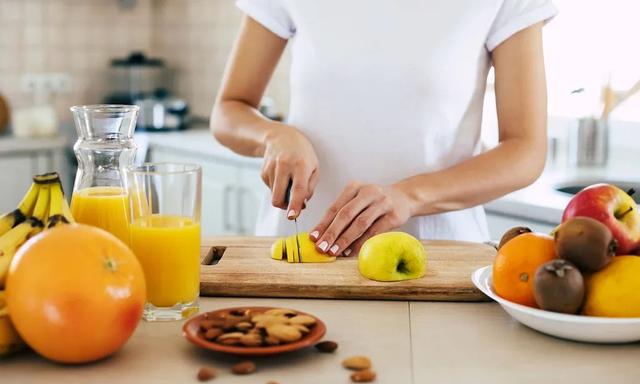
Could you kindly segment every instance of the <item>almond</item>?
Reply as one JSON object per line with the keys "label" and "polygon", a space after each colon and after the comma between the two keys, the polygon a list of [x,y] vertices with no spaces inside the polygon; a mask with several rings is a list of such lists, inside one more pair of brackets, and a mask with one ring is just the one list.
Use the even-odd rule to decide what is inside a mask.
{"label": "almond", "polygon": [[315,348],[321,352],[326,353],[331,353],[335,351],[338,347],[338,343],[331,341],[325,341],[315,344]]}
{"label": "almond", "polygon": [[361,370],[365,370],[371,368],[371,363],[370,359],[364,356],[354,356],[346,359],[342,362],[343,367],[348,369],[360,371]]}
{"label": "almond", "polygon": [[202,330],[205,331],[210,328],[217,327],[222,327],[224,324],[224,319],[219,317],[213,317],[201,321],[199,325]]}
{"label": "almond", "polygon": [[298,315],[289,319],[290,324],[298,324],[306,326],[310,326],[315,324],[316,323],[316,319],[314,317],[306,315]]}
{"label": "almond", "polygon": [[244,336],[244,334],[240,332],[230,332],[232,333],[227,333],[223,334],[216,339],[216,342],[226,345],[237,345],[240,343],[240,339]]}
{"label": "almond", "polygon": [[244,322],[237,323],[235,326],[236,329],[240,331],[248,331],[253,328],[253,324],[249,322],[243,321]]}
{"label": "almond", "polygon": [[284,324],[274,324],[267,327],[266,328],[267,333],[282,342],[291,342],[299,340],[302,336],[301,332],[293,326]]}
{"label": "almond", "polygon": [[215,369],[207,367],[203,367],[198,371],[197,375],[197,379],[202,382],[211,380],[211,379],[215,378],[216,374],[217,373]]}
{"label": "almond", "polygon": [[350,377],[353,382],[361,383],[365,383],[374,381],[376,377],[376,373],[372,370],[366,369],[367,370],[363,370],[356,372],[352,373]]}
{"label": "almond", "polygon": [[264,339],[264,343],[269,346],[277,345],[280,344],[280,340],[272,336],[266,336]]}
{"label": "almond", "polygon": [[264,314],[268,315],[292,317],[297,315],[297,312],[294,311],[289,309],[281,308],[276,308],[265,311]]}
{"label": "almond", "polygon": [[245,346],[253,347],[256,346],[260,346],[262,343],[262,337],[257,333],[250,333],[243,335],[240,339],[240,343]]}
{"label": "almond", "polygon": [[256,368],[256,366],[254,362],[247,360],[248,361],[243,361],[233,365],[231,369],[231,371],[235,374],[241,375],[248,374],[255,372]]}
{"label": "almond", "polygon": [[304,335],[308,334],[310,331],[307,327],[301,324],[294,324],[290,325],[297,329]]}
{"label": "almond", "polygon": [[208,329],[207,329],[204,335],[204,338],[208,340],[214,340],[216,339],[224,333],[221,328],[210,328]]}

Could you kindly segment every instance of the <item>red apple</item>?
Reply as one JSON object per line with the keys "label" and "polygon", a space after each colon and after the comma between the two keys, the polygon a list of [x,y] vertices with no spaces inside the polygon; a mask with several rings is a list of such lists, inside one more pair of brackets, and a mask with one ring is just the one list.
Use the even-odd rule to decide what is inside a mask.
{"label": "red apple", "polygon": [[571,218],[580,216],[593,218],[607,226],[618,243],[617,255],[630,254],[640,248],[640,216],[636,203],[628,193],[613,185],[605,184],[595,184],[581,190],[572,198],[564,211],[562,219],[563,222]]}

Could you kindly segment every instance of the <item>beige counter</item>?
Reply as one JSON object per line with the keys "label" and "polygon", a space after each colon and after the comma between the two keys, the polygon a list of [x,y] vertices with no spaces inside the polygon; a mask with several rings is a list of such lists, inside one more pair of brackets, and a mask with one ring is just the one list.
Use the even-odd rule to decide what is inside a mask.
{"label": "beige counter", "polygon": [[258,371],[250,376],[233,376],[228,368],[239,359],[197,349],[181,336],[181,322],[161,323],[142,323],[129,343],[116,355],[104,361],[79,367],[69,367],[50,363],[30,353],[0,361],[0,383],[65,383],[196,383],[195,375],[201,366],[215,367],[220,375],[210,383],[244,383],[259,384],[274,380],[281,384],[294,383],[313,383],[332,384],[349,383],[349,373],[339,366],[342,359],[353,354],[364,354],[371,358],[379,375],[377,383],[403,384],[408,383],[596,383],[601,384],[638,383],[640,379],[640,344],[614,345],[591,345],[560,340],[540,334],[516,323],[494,303],[440,303],[259,299],[206,298],[201,301],[204,310],[243,305],[266,305],[292,307],[315,314],[326,322],[328,329],[326,338],[340,343],[336,354],[321,354],[312,349],[277,357],[257,359]]}

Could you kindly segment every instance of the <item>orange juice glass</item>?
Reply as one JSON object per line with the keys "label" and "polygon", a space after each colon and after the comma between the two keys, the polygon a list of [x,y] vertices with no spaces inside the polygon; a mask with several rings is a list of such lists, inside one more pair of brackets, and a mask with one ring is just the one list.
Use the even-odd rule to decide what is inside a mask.
{"label": "orange juice glass", "polygon": [[149,321],[183,319],[198,311],[198,305],[200,274],[200,251],[201,239],[200,222],[201,188],[201,168],[195,164],[147,164],[137,167],[130,167],[127,171],[127,184],[130,208],[129,212],[130,220],[129,228],[131,248],[142,265],[145,274],[147,293],[147,300],[143,317]]}

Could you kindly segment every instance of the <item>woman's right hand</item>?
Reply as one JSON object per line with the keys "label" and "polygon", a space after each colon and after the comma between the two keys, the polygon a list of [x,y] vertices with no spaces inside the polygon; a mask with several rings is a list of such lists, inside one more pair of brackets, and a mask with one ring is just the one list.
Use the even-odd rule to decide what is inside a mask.
{"label": "woman's right hand", "polygon": [[[296,219],[307,202],[312,196],[318,181],[318,160],[313,147],[307,138],[296,128],[285,124],[274,122],[269,122],[270,126],[266,137],[263,157],[264,159],[261,175],[262,179],[271,190],[273,206],[286,210],[288,219]],[[286,199],[287,188],[291,180],[291,195],[287,206]]]}

